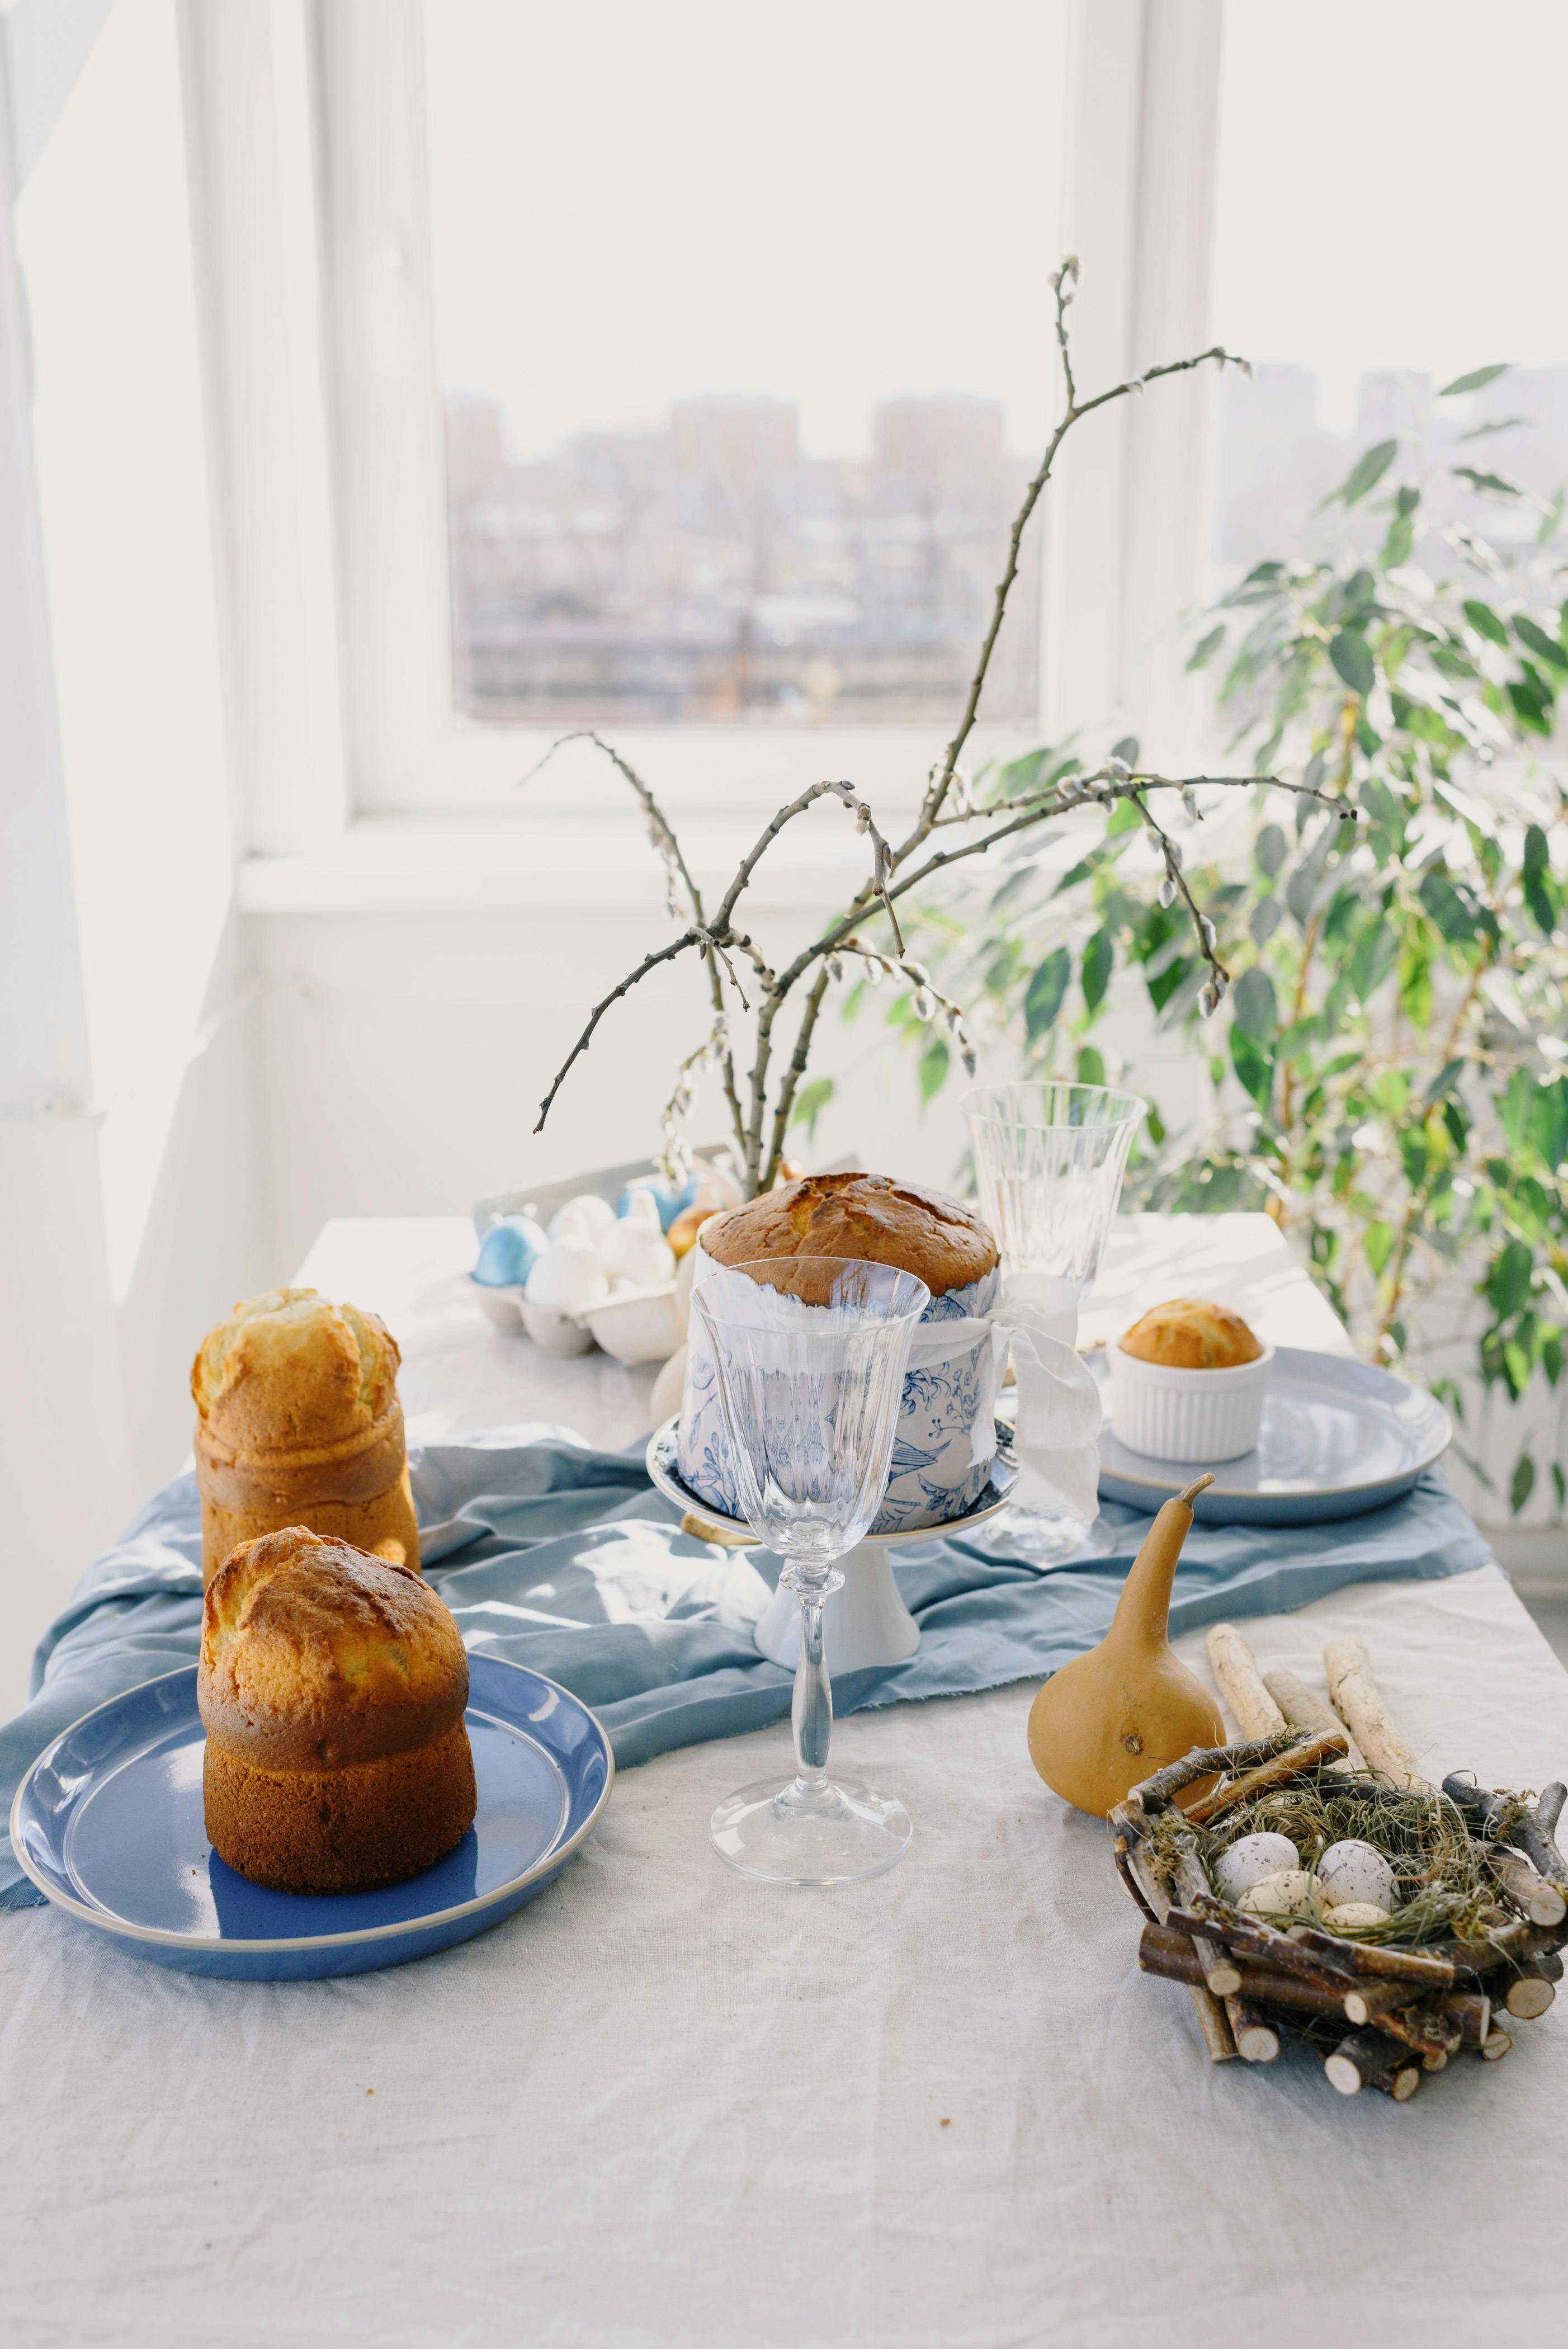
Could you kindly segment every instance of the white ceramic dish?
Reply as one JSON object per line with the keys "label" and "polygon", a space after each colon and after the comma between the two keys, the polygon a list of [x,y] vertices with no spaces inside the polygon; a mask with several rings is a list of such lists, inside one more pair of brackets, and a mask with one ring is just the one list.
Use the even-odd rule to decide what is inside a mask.
{"label": "white ceramic dish", "polygon": [[1253,1361],[1208,1370],[1179,1369],[1129,1355],[1114,1340],[1107,1346],[1111,1412],[1119,1438],[1126,1448],[1149,1459],[1202,1467],[1230,1462],[1253,1451],[1258,1442],[1264,1406],[1275,1350],[1268,1344]]}
{"label": "white ceramic dish", "polygon": [[[1198,1499],[1196,1516],[1211,1523],[1298,1524],[1339,1519],[1378,1507],[1406,1494],[1445,1451],[1454,1433],[1448,1413],[1430,1395],[1395,1375],[1347,1357],[1279,1346],[1274,1354],[1255,1450],[1219,1467],[1215,1484]],[[1100,1435],[1100,1495],[1151,1513],[1191,1481],[1188,1470],[1131,1452],[1121,1441],[1112,1418]],[[1103,1350],[1087,1358],[1105,1397],[1110,1381]]]}

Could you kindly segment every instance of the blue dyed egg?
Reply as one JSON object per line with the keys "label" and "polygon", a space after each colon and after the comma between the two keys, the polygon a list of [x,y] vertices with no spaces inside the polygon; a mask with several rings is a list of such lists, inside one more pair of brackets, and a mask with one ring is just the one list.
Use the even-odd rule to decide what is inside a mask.
{"label": "blue dyed egg", "polygon": [[618,1218],[624,1218],[629,1213],[637,1193],[647,1192],[653,1198],[658,1213],[661,1230],[667,1232],[676,1215],[688,1201],[688,1194],[695,1194],[695,1184],[677,1195],[665,1177],[651,1175],[636,1179],[626,1186],[617,1203],[615,1212]]}
{"label": "blue dyed egg", "polygon": [[518,1215],[503,1217],[490,1228],[482,1240],[473,1277],[483,1285],[498,1287],[524,1284],[534,1262],[547,1246],[545,1233],[532,1218]]}

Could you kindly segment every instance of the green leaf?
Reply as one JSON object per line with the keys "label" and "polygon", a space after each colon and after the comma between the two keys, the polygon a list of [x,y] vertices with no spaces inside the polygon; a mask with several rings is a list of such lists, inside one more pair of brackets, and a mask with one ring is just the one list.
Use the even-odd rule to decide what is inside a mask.
{"label": "green leaf", "polygon": [[1084,1045],[1078,1052],[1075,1069],[1076,1080],[1081,1083],[1103,1087],[1106,1078],[1105,1062],[1099,1050],[1092,1045]]}
{"label": "green leaf", "polygon": [[1558,911],[1558,898],[1551,870],[1549,844],[1543,829],[1532,824],[1526,830],[1522,873],[1522,889],[1527,905],[1541,932],[1549,938],[1555,929]]}
{"label": "green leaf", "polygon": [[1124,799],[1116,802],[1107,824],[1106,838],[1113,838],[1140,827],[1144,821],[1135,803],[1130,799]]}
{"label": "green leaf", "polygon": [[1052,1030],[1061,1009],[1071,976],[1071,957],[1066,947],[1057,947],[1042,960],[1031,978],[1026,993],[1024,1008],[1026,1033],[1032,1043]]}
{"label": "green leaf", "polygon": [[1391,1256],[1395,1239],[1393,1228],[1386,1220],[1377,1219],[1368,1225],[1364,1237],[1364,1249],[1369,1266],[1375,1277],[1380,1278]]}
{"label": "green leaf", "polygon": [[929,1102],[945,1082],[951,1057],[949,1044],[945,1036],[934,1034],[929,1038],[920,1055],[918,1065],[918,1078],[923,1104]]}
{"label": "green leaf", "polygon": [[1357,629],[1347,628],[1339,630],[1328,646],[1329,659],[1338,674],[1351,688],[1365,698],[1373,688],[1376,678],[1373,658],[1364,635]]}
{"label": "green leaf", "polygon": [[1109,927],[1101,927],[1088,942],[1082,957],[1081,981],[1085,1003],[1090,1011],[1097,1009],[1104,998],[1114,965],[1114,942]]}
{"label": "green leaf", "polygon": [[1492,608],[1477,599],[1465,599],[1462,607],[1466,617],[1471,626],[1499,647],[1508,648],[1510,640],[1506,625]]}
{"label": "green leaf", "polygon": [[818,1118],[835,1092],[835,1081],[829,1075],[810,1080],[798,1090],[789,1123],[790,1126],[804,1125],[809,1135],[814,1135]]}
{"label": "green leaf", "polygon": [[1549,634],[1525,614],[1515,615],[1513,624],[1515,634],[1523,644],[1539,657],[1560,668],[1568,670],[1568,647]]}
{"label": "green leaf", "polygon": [[1271,1098],[1274,1061],[1254,1039],[1237,1022],[1233,1020],[1230,1032],[1231,1057],[1237,1075],[1247,1092],[1261,1106],[1266,1107]]}
{"label": "green leaf", "polygon": [[1458,436],[1460,443],[1513,429],[1529,423],[1530,419],[1522,415],[1504,419],[1484,421],[1470,428]]}
{"label": "green leaf", "polygon": [[1482,1285],[1484,1293],[1499,1322],[1509,1319],[1527,1301],[1531,1289],[1533,1272],[1533,1256],[1526,1242],[1515,1237],[1510,1239],[1491,1264]]}
{"label": "green leaf", "polygon": [[1368,922],[1362,930],[1350,958],[1347,975],[1358,1002],[1364,1006],[1375,996],[1392,970],[1398,953],[1398,933],[1392,923],[1380,916]]}
{"label": "green leaf", "polygon": [[1444,872],[1434,870],[1423,875],[1418,891],[1419,900],[1447,942],[1453,945],[1470,944],[1495,924],[1488,910],[1480,906],[1468,890],[1461,892]]}
{"label": "green leaf", "polygon": [[1482,367],[1461,376],[1442,388],[1435,396],[1444,398],[1460,395],[1480,388],[1500,378],[1508,371],[1511,362]]}
{"label": "green leaf", "polygon": [[1468,481],[1475,491],[1516,498],[1522,496],[1523,492],[1520,486],[1494,473],[1463,466],[1450,469],[1455,477]]}
{"label": "green leaf", "polygon": [[1546,503],[1536,534],[1537,547],[1545,547],[1555,534],[1563,514],[1566,492],[1561,487]]}
{"label": "green leaf", "polygon": [[1233,994],[1233,1018],[1237,1026],[1260,1047],[1267,1047],[1277,1027],[1277,1007],[1274,987],[1266,970],[1254,965],[1238,978]]}
{"label": "green leaf", "polygon": [[1396,438],[1374,445],[1364,451],[1344,481],[1323,501],[1319,511],[1336,501],[1348,508],[1365,497],[1388,470],[1398,453],[1398,442]]}
{"label": "green leaf", "polygon": [[1394,511],[1379,557],[1382,565],[1386,570],[1397,569],[1408,561],[1413,549],[1415,532],[1415,514],[1419,503],[1419,492],[1412,485],[1403,485],[1396,492]]}
{"label": "green leaf", "polygon": [[1521,1454],[1516,1462],[1511,1481],[1509,1495],[1511,1512],[1516,1517],[1526,1505],[1533,1489],[1536,1478],[1535,1464],[1527,1451]]}
{"label": "green leaf", "polygon": [[1548,738],[1553,730],[1552,699],[1542,688],[1537,672],[1532,671],[1522,679],[1509,681],[1506,690],[1519,721],[1527,730]]}
{"label": "green leaf", "polygon": [[1205,666],[1223,641],[1226,634],[1225,625],[1221,624],[1211,630],[1200,640],[1185,665],[1189,672],[1200,669]]}
{"label": "green leaf", "polygon": [[1271,877],[1278,873],[1284,862],[1288,850],[1286,835],[1278,824],[1270,823],[1262,828],[1254,844],[1254,859],[1260,870]]}
{"label": "green leaf", "polygon": [[1121,760],[1132,769],[1138,766],[1140,746],[1139,738],[1129,735],[1120,739],[1111,746],[1110,758]]}

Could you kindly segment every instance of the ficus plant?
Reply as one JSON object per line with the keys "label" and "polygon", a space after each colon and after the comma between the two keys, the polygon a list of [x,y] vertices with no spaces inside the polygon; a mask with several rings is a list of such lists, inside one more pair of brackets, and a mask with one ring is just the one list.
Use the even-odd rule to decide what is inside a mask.
{"label": "ficus plant", "polygon": [[[1243,824],[1197,782],[1179,844],[1233,984],[1173,1086],[1138,1054],[1130,1076],[1155,1104],[1129,1201],[1177,1209],[1263,1206],[1291,1237],[1367,1356],[1424,1376],[1464,1421],[1489,1390],[1517,1400],[1542,1381],[1560,1397],[1549,1457],[1521,1450],[1507,1484],[1516,1515],[1548,1472],[1554,1515],[1564,1514],[1563,1365],[1568,1322],[1568,897],[1563,761],[1553,750],[1559,699],[1568,700],[1568,562],[1555,549],[1562,498],[1543,507],[1499,473],[1455,466],[1475,518],[1439,529],[1429,517],[1434,483],[1402,476],[1398,442],[1368,449],[1331,499],[1345,525],[1336,554],[1261,563],[1211,613],[1189,664],[1216,677],[1218,713],[1250,766],[1324,792],[1329,804],[1260,787]],[[1107,1061],[1096,1035],[1111,1007],[1141,994],[1156,1037],[1193,1025],[1212,981],[1162,855],[1149,855],[1138,806],[1109,809],[1096,843],[1068,864],[1037,835],[1020,844],[1005,879],[948,894],[916,922],[913,947],[966,1005],[972,1032],[1012,1039],[1024,1069],[1101,1081]],[[1076,771],[1071,748],[1037,751],[979,782],[979,797],[1041,788]],[[950,1073],[944,1042],[898,1001],[892,1015],[915,1040],[920,1084],[929,1099]],[[1483,368],[1447,388],[1461,394],[1503,371]]]}

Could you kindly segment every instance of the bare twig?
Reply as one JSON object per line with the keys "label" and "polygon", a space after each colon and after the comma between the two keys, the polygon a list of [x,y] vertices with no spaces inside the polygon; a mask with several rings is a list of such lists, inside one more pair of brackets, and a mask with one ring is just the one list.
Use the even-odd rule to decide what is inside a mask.
{"label": "bare twig", "polygon": [[[1217,1001],[1228,980],[1210,924],[1181,875],[1180,852],[1150,813],[1143,793],[1166,789],[1277,787],[1331,803],[1326,793],[1270,777],[1167,778],[1112,761],[1090,776],[1068,776],[1049,790],[976,809],[959,773],[958,761],[973,730],[1019,566],[1023,538],[1068,433],[1082,419],[1161,379],[1212,364],[1247,366],[1221,347],[1160,366],[1080,400],[1072,364],[1066,315],[1078,289],[1078,264],[1070,255],[1052,279],[1067,401],[1010,528],[1006,560],[957,727],[928,782],[915,823],[896,848],[879,831],[869,805],[847,781],[819,781],[776,812],[741,863],[710,918],[675,833],[645,783],[618,751],[590,729],[561,740],[586,739],[607,755],[640,799],[657,850],[690,905],[691,922],[679,938],[646,958],[598,1004],[541,1106],[541,1129],[561,1085],[610,1006],[661,963],[696,945],[707,964],[717,1024],[708,1043],[688,1066],[718,1050],[734,1127],[750,1191],[770,1185],[779,1170],[790,1116],[839,954],[852,952],[887,972],[899,971],[916,990],[916,1007],[941,1008],[970,1061],[962,1007],[938,993],[922,966],[907,961],[896,903],[940,871],[1079,806],[1132,799],[1165,860],[1168,884],[1186,905],[1212,975],[1204,996]],[[733,915],[762,857],[789,823],[824,796],[833,796],[852,812],[872,847],[872,872],[845,909],[781,971],[775,971],[753,939],[734,927]],[[748,1009],[730,951],[750,959],[761,988],[744,1110],[727,1034],[721,969]],[[766,1159],[763,1149],[776,1022],[783,1003],[818,965],[803,1008],[791,1057],[777,1092]],[[877,911],[886,916],[896,952],[889,957],[854,936],[859,925]],[[961,822],[985,827],[962,844],[920,855],[934,829]]]}
{"label": "bare twig", "polygon": [[551,1108],[563,1081],[577,1059],[587,1050],[598,1024],[610,1007],[659,965],[671,960],[690,947],[698,945],[705,935],[693,928],[688,930],[668,945],[646,957],[644,961],[593,1007],[584,1029],[557,1072],[542,1102],[533,1133],[542,1132]]}
{"label": "bare twig", "polygon": [[[692,922],[704,926],[706,917],[701,893],[688,867],[677,836],[648,785],[620,751],[592,729],[573,730],[558,738],[519,781],[524,786],[542,771],[559,750],[573,740],[587,740],[609,759],[638,799],[647,815],[650,835],[672,879],[677,877],[687,896]],[[732,1050],[727,1041],[720,1063],[721,1076],[738,1143],[744,1142],[743,1119],[736,1081]],[[723,992],[717,960],[707,958],[711,998],[717,1018],[724,1014]],[[670,901],[672,914],[679,919],[671,885]]]}

